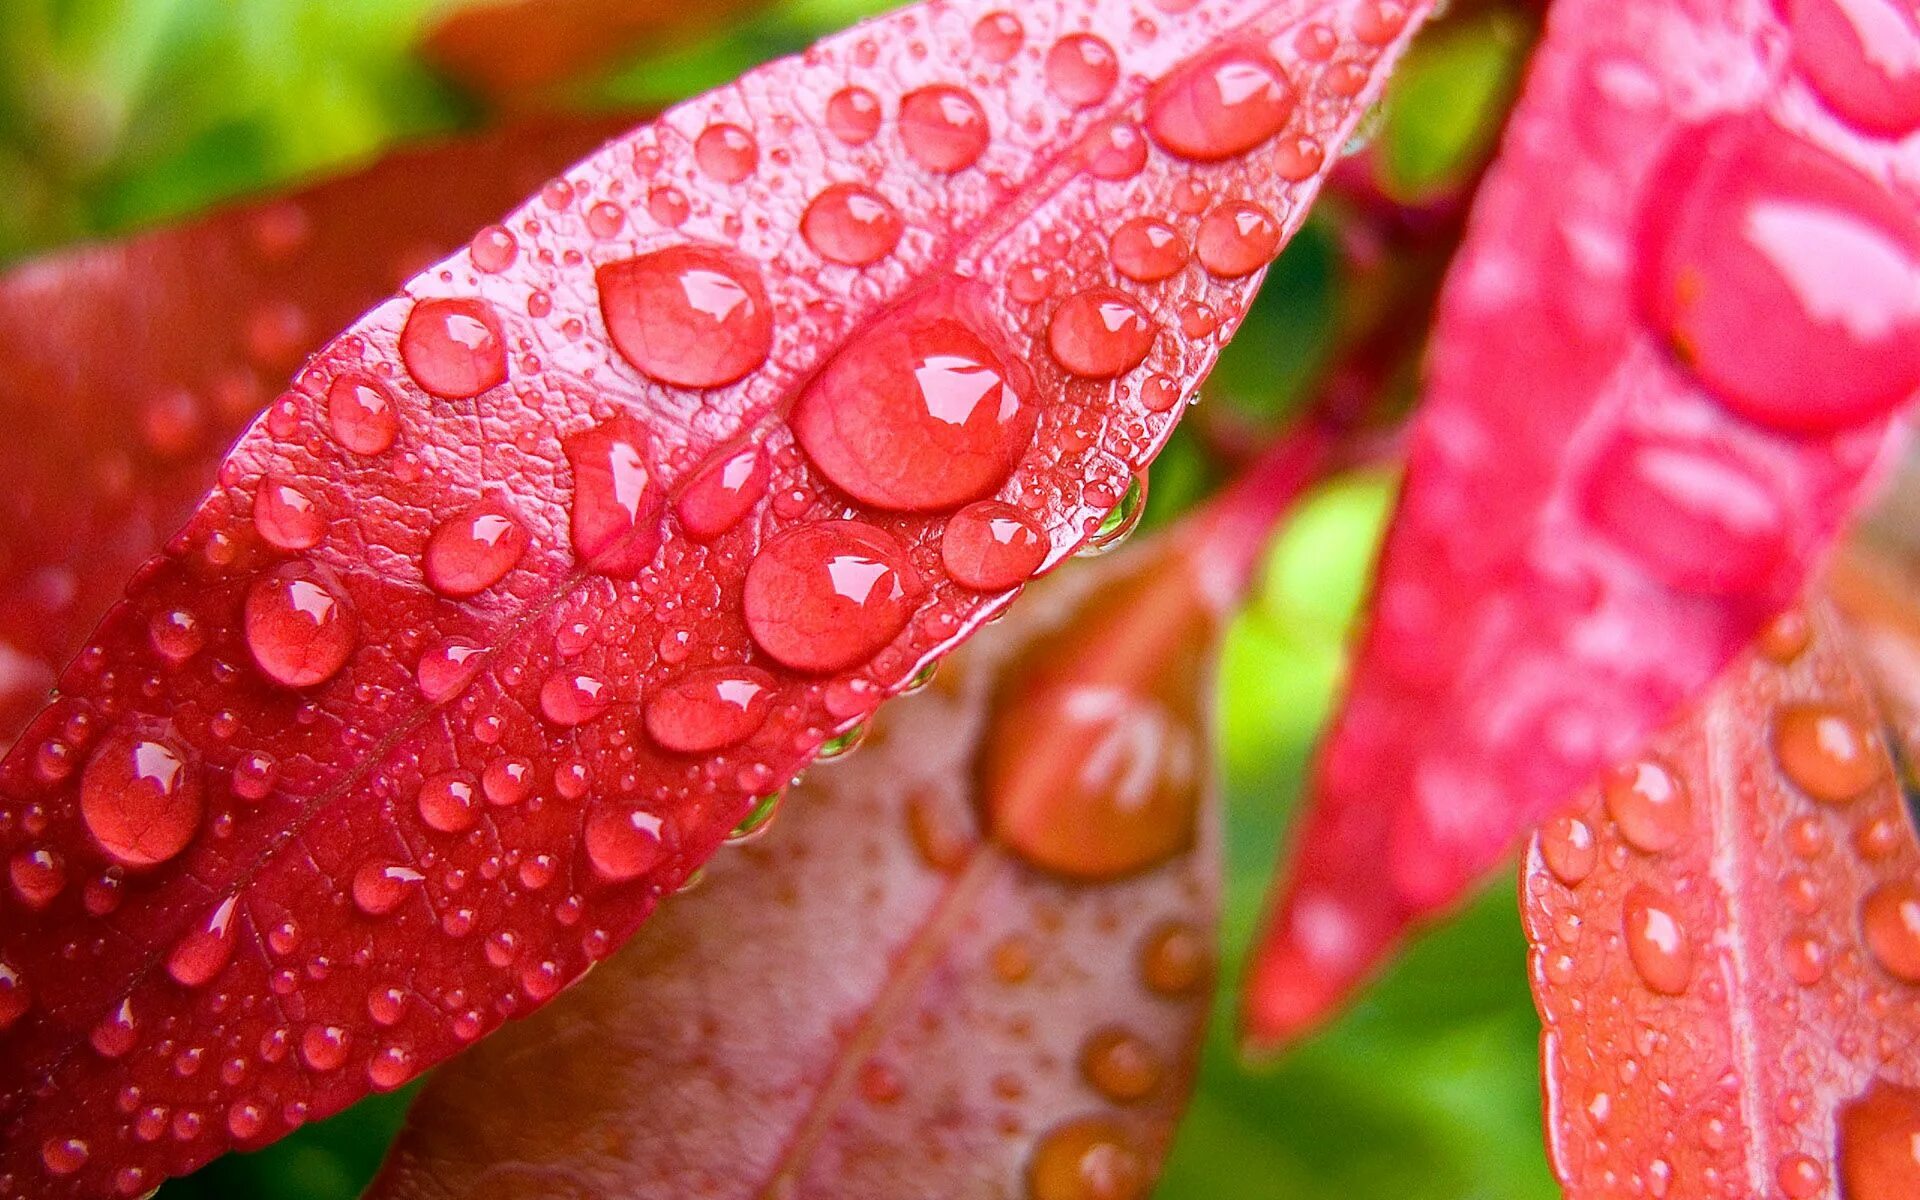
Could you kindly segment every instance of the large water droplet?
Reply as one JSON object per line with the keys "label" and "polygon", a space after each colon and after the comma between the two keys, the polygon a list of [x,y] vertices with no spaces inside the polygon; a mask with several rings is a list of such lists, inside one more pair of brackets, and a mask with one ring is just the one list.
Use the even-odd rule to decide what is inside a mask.
{"label": "large water droplet", "polygon": [[1074,107],[1087,107],[1103,101],[1113,89],[1118,79],[1119,69],[1117,58],[1111,46],[1104,40],[1092,34],[1071,34],[1059,40],[1049,51],[1045,61],[1045,75],[1049,88],[1059,97]]}
{"label": "large water droplet", "polygon": [[607,807],[594,809],[588,817],[584,833],[584,843],[589,860],[601,877],[617,882],[633,879],[649,871],[661,858],[661,822],[658,817],[643,811]]}
{"label": "large water droplet", "polygon": [[1828,704],[1797,704],[1782,707],[1775,716],[1772,735],[1774,753],[1783,773],[1802,791],[1815,800],[1838,805],[1856,799],[1888,777],[1891,764],[1878,732],[1850,709]]}
{"label": "large water droplet", "polygon": [[1185,67],[1156,86],[1149,97],[1148,128],[1152,139],[1171,152],[1199,162],[1219,161],[1245,153],[1282,130],[1296,109],[1296,91],[1274,63],[1248,48],[1227,49]]}
{"label": "large water droplet", "polygon": [[987,495],[1003,483],[1032,441],[1038,413],[1030,402],[1032,377],[1008,355],[1002,354],[967,321],[949,315],[927,315],[925,304],[867,330],[831,361],[802,396],[790,416],[796,438],[817,467],[840,489],[871,505],[907,511],[940,510]]}
{"label": "large water droplet", "polygon": [[396,909],[424,879],[422,872],[404,865],[378,862],[366,862],[356,870],[350,887],[354,904],[364,914],[375,917],[386,915]]}
{"label": "large water droplet", "polygon": [[941,541],[942,562],[948,574],[962,586],[979,592],[1004,591],[1025,582],[1041,567],[1051,547],[1027,515],[1015,506],[996,501],[981,501],[958,510],[947,522]]}
{"label": "large water droplet", "polygon": [[553,724],[569,727],[583,724],[600,716],[611,705],[613,698],[612,689],[606,682],[592,675],[563,669],[548,676],[540,690],[540,704],[542,715]]}
{"label": "large water droplet", "polygon": [[1113,288],[1094,288],[1075,294],[1062,303],[1049,321],[1048,342],[1053,358],[1072,374],[1091,379],[1115,377],[1137,366],[1151,350],[1155,337],[1155,326],[1129,296]]}
{"label": "large water droplet", "polygon": [[262,479],[255,494],[252,512],[256,528],[265,541],[276,548],[289,551],[304,551],[318,543],[326,529],[326,519],[312,498],[298,487],[277,475],[269,474]]}
{"label": "large water droplet", "polygon": [[975,48],[982,58],[993,64],[1003,64],[1010,61],[1019,51],[1024,42],[1025,33],[1023,25],[1014,14],[1002,11],[987,14],[976,23],[972,31],[972,40]]}
{"label": "large water droplet", "polygon": [[747,573],[743,605],[746,623],[756,643],[774,659],[797,670],[825,675],[866,662],[905,628],[922,589],[904,547],[891,533],[857,521],[830,521],[793,528],[775,537],[758,553]]}
{"label": "large water droplet", "polygon": [[858,267],[870,264],[890,254],[900,239],[904,226],[898,211],[878,193],[862,185],[842,183],[825,188],[808,206],[801,217],[801,231],[808,244],[827,261]]}
{"label": "large water droplet", "polygon": [[1116,270],[1128,278],[1142,283],[1153,282],[1170,277],[1185,266],[1190,253],[1187,244],[1174,228],[1157,219],[1143,216],[1129,220],[1116,231],[1110,243],[1109,256]]}
{"label": "large water droplet", "polygon": [[418,790],[416,799],[417,809],[422,820],[428,827],[443,833],[459,833],[472,827],[477,819],[478,798],[476,780],[463,770],[450,770],[433,774],[423,780]]}
{"label": "large water droplet", "polygon": [[1909,1200],[1920,1195],[1920,1090],[1876,1078],[1861,1095],[1843,1106],[1838,1113],[1838,1171],[1846,1200]]}
{"label": "large water droplet", "polygon": [[1869,894],[1862,906],[1862,926],[1868,946],[1874,957],[1887,972],[1908,983],[1920,983],[1920,887],[1906,881],[1882,885]]}
{"label": "large water droplet", "polygon": [[170,739],[121,732],[107,738],[95,752],[82,775],[80,801],[82,818],[96,845],[113,861],[131,868],[149,868],[174,858],[191,842],[203,816],[202,787],[188,752]]}
{"label": "large water droplet", "polygon": [[1106,1117],[1085,1117],[1056,1126],[1042,1137],[1027,1167],[1027,1200],[1140,1200],[1148,1194],[1152,1180],[1150,1167],[1125,1126]]}
{"label": "large water droplet", "polygon": [[765,459],[756,445],[749,445],[710,461],[687,481],[676,503],[675,511],[686,534],[695,541],[706,542],[718,537],[733,527],[748,514],[764,495],[769,476]]}
{"label": "large water droplet", "polygon": [[751,261],[730,249],[705,245],[678,245],[601,266],[596,273],[601,309],[616,350],[638,370],[659,382],[693,388],[718,387],[740,379],[765,361],[772,343],[773,314],[759,271]]}
{"label": "large water droplet", "polygon": [[337,1026],[311,1025],[303,1032],[300,1045],[301,1059],[309,1069],[322,1072],[338,1069],[343,1063],[351,1043],[351,1033]]}
{"label": "large water droplet", "polygon": [[849,145],[863,145],[877,133],[881,118],[880,104],[877,97],[869,90],[859,86],[850,86],[839,91],[829,98],[825,112],[827,127],[838,139]]}
{"label": "large water droplet", "polygon": [[651,561],[662,540],[663,493],[654,479],[645,431],[623,415],[586,432],[569,437],[563,444],[575,479],[569,531],[576,555],[590,569],[613,576],[633,576]]}
{"label": "large water droplet", "polygon": [[1870,133],[1899,138],[1920,125],[1920,27],[1912,5],[1901,0],[1787,0],[1795,65],[1837,116]]}
{"label": "large water droplet", "polygon": [[236,914],[238,895],[226,898],[194,929],[175,945],[167,960],[167,972],[181,986],[192,988],[204,986],[223,970],[232,956],[235,940],[234,918]]}
{"label": "large water droplet", "polygon": [[1603,792],[1608,812],[1627,844],[1647,854],[1658,854],[1677,846],[1689,831],[1691,815],[1689,794],[1684,782],[1663,763],[1650,759],[1619,766],[1608,775]]}
{"label": "large water droplet", "polygon": [[1630,959],[1645,984],[1653,991],[1668,995],[1679,995],[1685,992],[1691,977],[1693,962],[1693,946],[1670,898],[1645,885],[1635,885],[1623,900],[1623,930]]}
{"label": "large water droplet", "polygon": [[424,571],[429,584],[441,594],[455,598],[470,597],[494,585],[518,563],[529,544],[529,535],[517,514],[503,498],[492,495],[438,526],[429,540],[424,555]]}
{"label": "large water droplet", "polygon": [[1686,446],[1633,438],[1615,446],[1597,463],[1585,495],[1586,515],[1593,525],[1663,582],[1685,591],[1709,595],[1745,594],[1761,591],[1788,555],[1788,524],[1774,485],[1732,454],[1704,446]]}
{"label": "large water droplet", "polygon": [[902,98],[898,122],[900,137],[909,157],[924,167],[940,173],[955,173],[971,166],[983,155],[991,136],[985,112],[971,92],[949,85],[935,85],[912,92]]}
{"label": "large water droplet", "polygon": [[1642,299],[1652,321],[1670,338],[1677,352],[1730,409],[1765,426],[1802,433],[1831,432],[1892,412],[1920,386],[1920,225],[1913,213],[1859,171],[1760,116],[1714,121],[1678,138],[1646,190],[1647,244],[1653,248],[1642,273]]}
{"label": "large water droplet", "polygon": [[344,597],[301,569],[289,567],[256,580],[248,592],[244,616],[245,637],[254,662],[268,678],[289,688],[313,687],[333,677],[345,664],[357,641],[357,620]]}
{"label": "large water droplet", "polygon": [[155,612],[149,620],[149,641],[156,653],[170,663],[176,666],[194,657],[205,645],[206,635],[199,619],[190,611],[183,609],[172,609]]}
{"label": "large water droplet", "polygon": [[662,748],[679,753],[706,753],[739,743],[757,731],[768,717],[775,682],[771,676],[753,667],[714,667],[690,673],[658,687],[648,697],[644,718],[648,733]]}
{"label": "large water droplet", "polygon": [[396,401],[385,385],[368,375],[352,372],[335,377],[328,389],[328,412],[330,428],[336,440],[349,451],[364,456],[379,455],[390,449],[397,436],[399,426]]}
{"label": "large water droplet", "polygon": [[508,376],[505,345],[498,319],[489,303],[473,299],[430,299],[417,302],[409,313],[399,339],[399,349],[405,367],[417,384],[430,395],[447,399],[468,399],[504,382]]}
{"label": "large water droplet", "polygon": [[484,659],[484,649],[467,640],[455,638],[437,643],[423,652],[416,666],[416,681],[422,695],[429,703],[440,704],[454,697],[472,681]]}
{"label": "large water droplet", "polygon": [[1266,211],[1250,204],[1234,202],[1216,207],[1203,218],[1196,235],[1195,252],[1203,267],[1218,278],[1240,278],[1253,273],[1268,264],[1279,251],[1281,228]]}

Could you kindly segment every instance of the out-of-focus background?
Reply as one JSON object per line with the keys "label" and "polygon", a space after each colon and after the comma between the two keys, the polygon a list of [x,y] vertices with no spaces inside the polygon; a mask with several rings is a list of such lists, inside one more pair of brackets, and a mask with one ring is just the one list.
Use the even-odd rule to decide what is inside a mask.
{"label": "out-of-focus background", "polygon": [[[345,171],[405,142],[483,125],[508,113],[651,109],[695,93],[887,6],[870,0],[504,0],[509,7],[572,7],[575,44],[519,43],[505,53],[461,32],[458,4],[435,0],[6,0],[0,19],[0,264],[83,239],[118,235],[201,212],[213,205]],[[1227,972],[1199,1090],[1159,1192],[1161,1200],[1545,1200],[1556,1195],[1541,1150],[1535,1019],[1526,987],[1524,948],[1509,880],[1427,938],[1340,1022],[1274,1065],[1243,1067],[1230,1040],[1233,973]],[[1273,269],[1254,312],[1172,446],[1152,470],[1147,523],[1160,524],[1196,502],[1314,389],[1337,346],[1363,329],[1412,361],[1418,336],[1380,337],[1419,317],[1390,307],[1412,271],[1431,270],[1443,232],[1490,147],[1530,35],[1526,5],[1458,0],[1450,17],[1425,36],[1345,170],[1350,176]],[[1363,472],[1338,481],[1308,503],[1275,545],[1257,600],[1235,626],[1220,670],[1221,761],[1229,804],[1226,964],[1241,958],[1341,666],[1343,645],[1391,494],[1391,478]],[[412,1090],[373,1099],[256,1155],[231,1157],[162,1190],[162,1200],[242,1196],[264,1200],[348,1200],[374,1171]],[[1386,372],[1404,390],[1408,370]]]}

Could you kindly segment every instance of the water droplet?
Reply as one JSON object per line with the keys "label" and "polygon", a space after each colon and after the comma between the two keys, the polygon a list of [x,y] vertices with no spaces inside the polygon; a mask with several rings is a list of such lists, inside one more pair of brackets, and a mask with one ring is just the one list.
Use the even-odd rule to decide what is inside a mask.
{"label": "water droplet", "polygon": [[48,1172],[58,1178],[73,1175],[84,1167],[89,1158],[89,1148],[86,1142],[77,1138],[51,1138],[43,1144],[41,1152],[42,1161]]}
{"label": "water droplet", "polygon": [[1833,113],[1868,133],[1899,138],[1920,125],[1920,29],[1912,7],[1898,0],[1786,0],[1795,64]]}
{"label": "water droplet", "polygon": [[177,666],[198,654],[205,644],[205,633],[197,617],[183,608],[155,612],[149,622],[149,640],[155,652],[168,662]]}
{"label": "water droplet", "polygon": [[851,86],[842,89],[829,98],[825,112],[828,129],[840,140],[849,145],[861,145],[872,139],[879,127],[881,117],[880,102],[872,92],[862,87]]}
{"label": "water droplet", "polygon": [[1189,250],[1184,239],[1170,226],[1152,217],[1137,217],[1123,224],[1115,233],[1109,246],[1109,257],[1116,270],[1128,278],[1143,283],[1155,282],[1169,277],[1180,271],[1188,262]]}
{"label": "water droplet", "polygon": [[1138,175],[1145,165],[1147,153],[1147,140],[1136,125],[1124,120],[1103,121],[1089,131],[1075,149],[1084,170],[1095,178],[1111,181],[1124,181]]}
{"label": "water droplet", "polygon": [[1203,267],[1218,278],[1240,278],[1253,273],[1268,264],[1279,251],[1281,228],[1268,213],[1254,205],[1235,202],[1215,207],[1201,221],[1196,237],[1195,252]]}
{"label": "water droplet", "polygon": [[747,574],[743,604],[746,624],[756,644],[776,660],[796,670],[819,674],[833,673],[866,662],[905,628],[922,589],[902,544],[890,533],[857,521],[831,521],[792,528],[769,541],[752,562]]}
{"label": "water droplet", "polygon": [[1161,1054],[1137,1035],[1121,1027],[1108,1027],[1095,1033],[1082,1047],[1079,1062],[1082,1075],[1090,1085],[1109,1099],[1119,1103],[1132,1103],[1145,1098],[1157,1090],[1164,1076],[1165,1064]]}
{"label": "water droplet", "polygon": [[358,622],[344,597],[299,568],[290,567],[256,580],[248,591],[243,622],[247,644],[256,665],[272,681],[291,688],[314,687],[335,675],[345,664],[358,639]]}
{"label": "water droplet", "polygon": [[1084,1117],[1054,1127],[1042,1137],[1027,1167],[1027,1200],[1141,1200],[1149,1194],[1153,1172],[1125,1127],[1110,1118]]}
{"label": "water droplet", "polygon": [[396,439],[399,425],[396,402],[386,386],[370,376],[357,373],[346,373],[335,378],[328,388],[328,416],[333,437],[347,450],[363,456],[378,456],[390,449]]}
{"label": "water droplet", "polygon": [[1761,592],[1787,557],[1788,521],[1773,483],[1728,451],[1701,445],[1683,445],[1633,438],[1613,446],[1598,462],[1585,493],[1586,515],[1595,527],[1664,582],[1685,591],[1708,595],[1731,595]]}
{"label": "water droplet", "polygon": [[1542,829],[1540,843],[1542,855],[1549,869],[1566,886],[1575,887],[1586,879],[1597,864],[1598,850],[1592,829],[1584,820],[1570,816],[1562,816],[1551,821]]}
{"label": "water droplet", "polygon": [[326,531],[326,519],[310,496],[279,476],[269,474],[263,478],[255,494],[252,512],[256,528],[267,543],[282,550],[303,551],[317,544]]}
{"label": "water droplet", "polygon": [[801,217],[802,235],[815,252],[831,262],[857,267],[871,264],[891,253],[902,235],[903,222],[896,208],[872,189],[859,185],[842,183],[825,188],[808,206]]}
{"label": "water droplet", "polygon": [[1243,47],[1224,50],[1185,67],[1156,86],[1149,97],[1148,130],[1154,140],[1169,151],[1195,161],[1212,162],[1239,156],[1283,130],[1294,111],[1297,97],[1293,87],[1275,64]]}
{"label": "water droplet", "polygon": [[570,519],[570,536],[576,556],[592,570],[614,576],[634,576],[651,561],[662,540],[661,520],[665,498],[653,474],[646,435],[639,425],[623,415],[586,432],[565,439],[564,448],[573,472],[574,490]]}
{"label": "water droplet", "polygon": [[1920,379],[1920,222],[1877,183],[1762,115],[1713,121],[1678,138],[1647,190],[1648,244],[1654,249],[1642,274],[1643,303],[1655,325],[1668,336],[1682,360],[1737,414],[1766,426],[1798,433],[1828,433],[1880,417],[1907,401]]}
{"label": "water droplet", "polygon": [[764,495],[769,475],[767,464],[758,447],[750,445],[711,460],[689,479],[676,502],[676,513],[685,532],[692,539],[703,542],[719,537],[745,517]]}
{"label": "water droplet", "polygon": [[1045,61],[1045,74],[1048,86],[1058,97],[1074,107],[1086,107],[1099,103],[1110,94],[1118,80],[1119,68],[1115,52],[1106,41],[1092,34],[1073,34],[1062,38],[1050,49]]}
{"label": "water droplet", "polygon": [[596,276],[602,313],[616,349],[634,368],[662,383],[694,388],[711,388],[733,383],[763,364],[772,345],[773,314],[758,268],[741,254],[715,245],[677,245],[599,267]]}
{"label": "water droplet", "polygon": [[595,870],[604,878],[616,882],[634,879],[650,871],[662,856],[660,818],[643,811],[597,807],[588,817],[584,833],[584,841],[587,855]]}
{"label": "water droplet", "polygon": [[1776,1167],[1776,1180],[1789,1200],[1809,1200],[1823,1189],[1827,1181],[1824,1169],[1810,1156],[1800,1153],[1784,1155]]}
{"label": "water droplet", "polygon": [[302,1035],[300,1046],[301,1059],[310,1070],[323,1072],[337,1069],[344,1063],[352,1035],[345,1029],[335,1026],[309,1025]]}
{"label": "water droplet", "polygon": [[1078,553],[1082,557],[1094,557],[1111,552],[1125,542],[1144,516],[1146,497],[1145,477],[1137,475],[1131,479],[1119,501],[1104,517]]}
{"label": "water droplet", "polygon": [[605,239],[613,237],[626,225],[626,211],[618,205],[607,201],[594,203],[588,210],[586,216],[586,224],[590,232],[597,238]]}
{"label": "water droplet", "polygon": [[1920,886],[1904,882],[1883,884],[1868,895],[1862,905],[1862,926],[1868,946],[1874,957],[1887,972],[1908,983],[1920,983]]}
{"label": "water droplet", "polygon": [[532,764],[524,759],[510,757],[496,760],[488,764],[482,775],[482,788],[488,803],[500,807],[513,806],[525,800],[532,790]]}
{"label": "water droplet", "polygon": [[99,1021],[89,1035],[90,1044],[100,1056],[110,1059],[120,1059],[133,1049],[138,1037],[138,1027],[133,1014],[131,1000],[123,998],[118,1006]]}
{"label": "water droplet", "polygon": [[941,549],[943,565],[955,582],[972,590],[986,592],[1004,591],[1027,581],[1040,567],[1052,547],[1026,514],[1014,506],[996,501],[981,501],[962,508],[949,519],[942,534]]}
{"label": "water droplet", "polygon": [[1685,783],[1664,764],[1650,759],[1619,766],[1609,773],[1604,788],[1606,808],[1626,843],[1647,854],[1657,854],[1673,848],[1689,833],[1691,814],[1690,798]]}
{"label": "water droplet", "polygon": [[529,546],[529,534],[511,505],[501,497],[491,495],[435,528],[424,553],[424,570],[428,583],[437,591],[451,598],[468,598],[494,585],[516,566]]}
{"label": "water droplet", "polygon": [[987,14],[977,22],[972,31],[972,41],[977,52],[990,63],[1001,64],[1008,62],[1017,54],[1024,41],[1024,27],[1015,15],[1004,11]]}
{"label": "water droplet", "polygon": [[367,1063],[367,1078],[376,1091],[389,1091],[399,1087],[411,1078],[415,1070],[413,1056],[409,1051],[397,1046],[387,1046],[378,1051]]}
{"label": "water droplet", "polygon": [[755,170],[758,159],[758,146],[752,135],[746,130],[732,124],[720,123],[706,128],[695,141],[695,160],[703,172],[720,183],[733,183],[745,178]]}
{"label": "water droplet", "polygon": [[1785,611],[1768,624],[1760,636],[1758,643],[1761,652],[1774,662],[1784,665],[1795,662],[1811,643],[1812,629],[1804,611],[1796,608]]}
{"label": "water droplet", "polygon": [[0,961],[0,1032],[4,1032],[18,1022],[30,1008],[32,999],[31,991],[23,977],[17,970],[7,963]]}
{"label": "water droplet", "polygon": [[424,779],[417,792],[416,803],[421,819],[428,827],[444,833],[458,833],[472,827],[477,818],[476,783],[471,775],[458,769],[433,774]]}
{"label": "water droplet", "polygon": [[1823,803],[1844,804],[1861,796],[1889,777],[1890,761],[1879,734],[1851,710],[1828,704],[1798,704],[1783,706],[1775,716],[1772,734],[1773,750],[1782,771],[1793,784],[1810,797]]}
{"label": "water droplet", "polygon": [[1623,900],[1623,929],[1630,959],[1645,984],[1653,991],[1668,995],[1679,995],[1685,992],[1691,977],[1693,962],[1693,946],[1671,899],[1645,885],[1635,885]]}
{"label": "water droplet", "polygon": [[654,690],[648,698],[644,718],[649,737],[665,749],[681,753],[706,753],[736,744],[755,733],[767,719],[775,684],[771,676],[750,666],[708,668],[679,677]]}
{"label": "water droplet", "polygon": [[357,908],[366,915],[376,917],[385,915],[397,908],[424,878],[420,871],[403,865],[368,861],[356,870],[351,886],[352,898]]}
{"label": "water droplet", "polygon": [[448,639],[429,648],[424,652],[416,666],[416,680],[422,696],[431,704],[441,704],[459,694],[475,677],[484,658],[484,649],[464,639]]}
{"label": "water droplet", "polygon": [[974,95],[962,89],[946,85],[934,85],[907,94],[902,100],[898,121],[900,138],[909,157],[929,170],[949,174],[971,167],[986,150],[991,136],[986,115]]}
{"label": "water droplet", "polygon": [[594,676],[571,670],[561,670],[553,673],[543,683],[540,693],[541,714],[553,724],[570,727],[583,724],[600,716],[612,704],[612,690],[606,682]]}
{"label": "water droplet", "polygon": [[999,353],[969,322],[947,315],[928,316],[919,307],[870,328],[829,363],[797,402],[790,419],[798,441],[820,471],[840,489],[869,504],[904,511],[942,510],[990,493],[1004,482],[1032,441],[1037,418],[1031,378],[1012,356]]}
{"label": "water droplet", "polygon": [[170,739],[123,732],[107,737],[92,756],[81,778],[80,805],[82,818],[97,847],[113,861],[129,868],[149,868],[172,859],[188,847],[203,817],[202,786],[188,752]]}
{"label": "water droplet", "polygon": [[1907,1200],[1920,1195],[1920,1091],[1876,1077],[1862,1094],[1841,1107],[1838,1116],[1838,1171],[1846,1200]]}
{"label": "water droplet", "polygon": [[[754,798],[752,807],[728,834],[726,840],[736,844],[750,840],[769,828],[777,815],[785,794],[783,789]],[[691,880],[687,886],[692,886]]]}
{"label": "water droplet", "polygon": [[469,255],[476,269],[482,273],[496,274],[507,269],[517,257],[518,245],[516,238],[510,231],[500,225],[489,225],[476,233],[469,244]]}
{"label": "water droplet", "polygon": [[409,313],[399,339],[399,350],[407,371],[424,392],[443,399],[469,399],[507,380],[505,343],[498,320],[491,305],[475,299],[431,299],[418,301]]}
{"label": "water droplet", "polygon": [[234,920],[238,898],[237,894],[228,897],[215,907],[203,922],[175,945],[167,960],[167,972],[181,986],[191,988],[203,987],[224,969],[232,956],[235,940]]}
{"label": "water droplet", "polygon": [[1071,374],[1092,379],[1112,378],[1132,369],[1145,359],[1155,340],[1155,326],[1128,295],[1112,288],[1095,288],[1072,295],[1054,312],[1048,327],[1048,343],[1053,357]]}
{"label": "water droplet", "polygon": [[9,876],[14,892],[21,902],[29,908],[37,910],[46,908],[63,891],[67,877],[63,860],[48,849],[22,850],[13,856],[9,863]]}

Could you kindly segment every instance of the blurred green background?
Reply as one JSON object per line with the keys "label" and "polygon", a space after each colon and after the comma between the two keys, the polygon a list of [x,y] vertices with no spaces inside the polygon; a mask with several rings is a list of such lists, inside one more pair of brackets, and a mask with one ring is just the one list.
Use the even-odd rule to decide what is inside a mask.
{"label": "blurred green background", "polygon": [[[503,103],[430,68],[415,48],[446,5],[432,0],[8,0],[0,28],[0,262],[80,238],[109,235],[192,213],[218,201],[343,169],[412,136],[479,125]],[[1529,1200],[1556,1196],[1541,1150],[1535,1019],[1526,987],[1523,948],[1510,878],[1422,942],[1340,1022],[1268,1069],[1243,1068],[1230,1043],[1232,972],[1227,973],[1199,1091],[1158,1194],[1161,1200]],[[1226,963],[1242,958],[1318,727],[1338,683],[1348,625],[1360,599],[1392,486],[1388,477],[1361,473],[1335,482],[1307,503],[1276,543],[1259,596],[1233,628],[1220,673],[1221,752],[1229,809]],[[1208,398],[1152,471],[1147,525],[1176,517],[1231,471],[1221,447],[1272,431],[1305,399],[1331,351],[1380,288],[1352,266],[1368,247],[1336,204],[1322,210],[1272,271],[1258,305],[1208,386]],[[1452,17],[1424,37],[1370,131],[1367,165],[1380,193],[1421,210],[1454,201],[1487,152],[1526,43],[1525,22],[1496,4],[1458,0]],[[590,108],[667,102],[703,89],[886,6],[873,0],[779,0],[717,28],[652,34],[588,75],[505,101],[515,106]],[[347,1200],[374,1170],[411,1091],[377,1098],[253,1156],[233,1156],[162,1190],[162,1200],[240,1196],[271,1200]]]}

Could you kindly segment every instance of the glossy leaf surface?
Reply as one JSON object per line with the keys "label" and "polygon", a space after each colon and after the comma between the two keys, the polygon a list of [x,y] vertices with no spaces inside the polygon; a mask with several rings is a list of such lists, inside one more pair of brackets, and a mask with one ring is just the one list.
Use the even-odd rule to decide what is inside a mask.
{"label": "glossy leaf surface", "polygon": [[[221,467],[220,484],[61,678],[62,693],[0,767],[0,845],[12,872],[0,950],[10,997],[0,1089],[0,1194],[137,1193],[232,1144],[253,1145],[415,1073],[545,1000],[620,943],[769,791],[1002,604],[1019,581],[1002,544],[954,536],[994,514],[1029,528],[1052,563],[1092,534],[1157,447],[1354,123],[1421,10],[1394,3],[1217,3],[1182,11],[1035,8],[1013,17],[974,3],[910,8],[756,72],[605,148],[321,350]],[[1108,242],[1129,219],[1169,204],[1197,256],[1153,283],[1124,272]],[[657,702],[700,714],[709,749],[688,753],[658,738]],[[206,635],[176,661],[154,643],[183,614]],[[365,433],[362,413],[396,413],[392,443]]]}
{"label": "glossy leaf surface", "polygon": [[1503,859],[1519,836],[1607,766],[1629,754],[1798,594],[1870,476],[1895,411],[1920,381],[1912,291],[1920,274],[1920,221],[1891,180],[1916,160],[1827,113],[1821,79],[1778,66],[1768,49],[1797,36],[1772,5],[1751,1],[1709,6],[1567,0],[1556,7],[1444,296],[1404,491],[1349,695],[1322,754],[1314,799],[1250,989],[1246,1018],[1256,1043],[1283,1041],[1340,1001],[1415,921],[1447,906]]}

